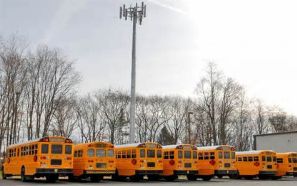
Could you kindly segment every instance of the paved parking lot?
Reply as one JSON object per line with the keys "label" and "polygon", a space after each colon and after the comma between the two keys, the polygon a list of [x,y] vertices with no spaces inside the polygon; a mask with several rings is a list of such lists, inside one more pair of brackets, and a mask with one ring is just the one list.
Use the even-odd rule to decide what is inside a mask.
{"label": "paved parking lot", "polygon": [[197,180],[199,181],[194,181],[180,180],[173,182],[159,181],[151,182],[153,181],[147,182],[149,181],[135,182],[119,182],[106,180],[98,183],[93,183],[85,181],[83,182],[69,182],[65,180],[61,180],[56,183],[47,183],[43,180],[36,180],[33,182],[24,183],[17,179],[0,180],[0,185],[7,186],[14,186],[37,185],[55,186],[64,185],[71,185],[75,186],[82,185],[88,186],[86,185],[111,185],[115,186],[117,185],[121,186],[142,185],[150,185],[154,186],[158,185],[167,186],[172,186],[193,185],[197,185],[202,186],[206,185],[211,186],[277,186],[281,185],[286,186],[296,186],[297,182],[297,178],[283,178],[283,179],[275,181],[269,180],[241,180],[219,179],[214,179],[208,182]]}

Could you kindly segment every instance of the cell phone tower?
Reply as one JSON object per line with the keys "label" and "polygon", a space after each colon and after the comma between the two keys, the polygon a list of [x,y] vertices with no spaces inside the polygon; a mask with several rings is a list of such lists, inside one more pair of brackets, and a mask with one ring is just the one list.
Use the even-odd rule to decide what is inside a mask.
{"label": "cell phone tower", "polygon": [[132,47],[132,61],[131,80],[131,90],[130,111],[130,133],[129,142],[131,143],[135,143],[135,120],[136,100],[136,27],[137,23],[142,24],[142,21],[145,16],[146,18],[146,6],[143,1],[139,7],[137,4],[133,7],[130,4],[130,7],[126,7],[125,4],[121,7],[120,8],[120,19],[126,19],[124,20],[130,19],[133,23]]}

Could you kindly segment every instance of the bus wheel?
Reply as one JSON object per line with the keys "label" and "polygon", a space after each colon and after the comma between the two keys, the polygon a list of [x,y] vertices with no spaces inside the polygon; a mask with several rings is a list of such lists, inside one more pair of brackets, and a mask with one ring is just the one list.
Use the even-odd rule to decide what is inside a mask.
{"label": "bus wheel", "polygon": [[2,168],[2,178],[3,180],[7,179],[7,177],[5,173],[4,172],[4,168]]}
{"label": "bus wheel", "polygon": [[148,175],[147,178],[148,176],[148,180],[152,181],[156,181],[160,180],[160,176],[158,175]]}
{"label": "bus wheel", "polygon": [[171,176],[168,176],[164,177],[166,181],[173,181],[177,179],[178,177],[175,175]]}
{"label": "bus wheel", "polygon": [[224,177],[221,175],[217,175],[218,178],[221,179]]}
{"label": "bus wheel", "polygon": [[133,175],[135,176],[131,176],[130,179],[131,181],[135,182],[139,182],[141,179],[141,177],[137,175]]}
{"label": "bus wheel", "polygon": [[273,175],[272,180],[277,180],[283,178],[280,176],[274,176]]}
{"label": "bus wheel", "polygon": [[58,175],[49,175],[47,176],[46,177],[46,181],[52,183],[56,182],[58,179]]}
{"label": "bus wheel", "polygon": [[91,177],[90,175],[90,180],[93,182],[99,182],[100,180],[99,176],[97,175],[92,175]]}
{"label": "bus wheel", "polygon": [[202,179],[204,181],[210,181],[212,178],[212,176],[203,176]]}
{"label": "bus wheel", "polygon": [[26,167],[22,166],[21,171],[21,181],[24,182],[28,181],[28,180],[25,174],[25,168]]}
{"label": "bus wheel", "polygon": [[195,175],[187,175],[187,179],[191,181],[196,181],[197,180],[197,176]]}

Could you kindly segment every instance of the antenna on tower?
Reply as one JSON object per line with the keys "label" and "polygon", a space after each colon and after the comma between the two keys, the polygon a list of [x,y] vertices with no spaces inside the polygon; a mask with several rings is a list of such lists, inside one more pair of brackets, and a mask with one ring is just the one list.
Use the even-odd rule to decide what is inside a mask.
{"label": "antenna on tower", "polygon": [[133,7],[132,8],[131,4],[129,8],[126,8],[125,4],[121,7],[120,8],[120,19],[124,18],[126,21],[128,17],[133,21],[133,30],[132,51],[132,63],[131,82],[131,94],[130,115],[130,137],[129,142],[134,144],[135,140],[135,123],[136,95],[135,97],[136,91],[136,63],[136,25],[138,21],[141,26],[144,17],[146,17],[146,6],[143,1],[139,7],[137,4]]}

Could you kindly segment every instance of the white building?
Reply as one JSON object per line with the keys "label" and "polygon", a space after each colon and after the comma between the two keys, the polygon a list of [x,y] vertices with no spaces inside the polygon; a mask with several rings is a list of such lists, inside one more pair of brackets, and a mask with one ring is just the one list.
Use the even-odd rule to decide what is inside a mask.
{"label": "white building", "polygon": [[297,152],[297,131],[290,131],[292,132],[287,132],[275,133],[258,135],[254,135],[254,150],[273,150],[277,152]]}

